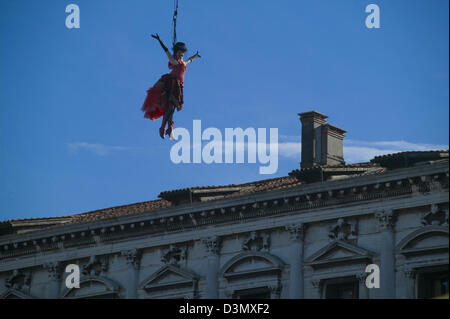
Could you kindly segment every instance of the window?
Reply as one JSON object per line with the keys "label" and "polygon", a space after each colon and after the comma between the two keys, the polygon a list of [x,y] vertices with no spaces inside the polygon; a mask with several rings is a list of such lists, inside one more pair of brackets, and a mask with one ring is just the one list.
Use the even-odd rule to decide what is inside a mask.
{"label": "window", "polygon": [[359,291],[359,282],[354,278],[341,278],[335,279],[328,280],[324,282],[325,296],[326,299],[358,299]]}
{"label": "window", "polygon": [[441,296],[449,293],[448,280],[449,282],[449,270],[447,265],[446,267],[439,269],[440,268],[427,270],[418,273],[418,298],[432,298]]}

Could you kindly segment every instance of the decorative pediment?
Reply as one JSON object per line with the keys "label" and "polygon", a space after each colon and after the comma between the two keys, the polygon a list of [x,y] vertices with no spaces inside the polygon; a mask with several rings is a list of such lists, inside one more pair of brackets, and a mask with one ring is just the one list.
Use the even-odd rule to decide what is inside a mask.
{"label": "decorative pediment", "polygon": [[145,280],[143,282],[140,286],[140,289],[146,290],[147,292],[154,291],[162,289],[169,289],[175,287],[179,288],[184,286],[185,287],[190,286],[194,289],[196,289],[196,286],[199,279],[199,276],[190,270],[174,266],[175,265],[166,265],[161,268]]}
{"label": "decorative pediment", "polygon": [[397,253],[407,256],[414,255],[427,254],[439,252],[448,252],[449,246],[449,231],[447,227],[439,226],[427,226],[423,228],[415,231],[408,235],[403,239],[400,242],[397,247]]}
{"label": "decorative pediment", "polygon": [[9,289],[1,295],[0,294],[0,299],[33,299],[35,298],[27,294],[16,289],[11,288]]}
{"label": "decorative pediment", "polygon": [[251,277],[260,276],[268,273],[277,274],[281,273],[284,263],[277,257],[268,253],[253,251],[248,251],[235,256],[224,265],[221,271],[221,275],[228,280],[243,277]]}
{"label": "decorative pediment", "polygon": [[325,267],[330,267],[339,264],[364,263],[371,260],[375,254],[375,253],[349,243],[338,240],[336,240],[322,248],[312,255],[306,260],[306,264],[314,268]]}
{"label": "decorative pediment", "polygon": [[81,278],[80,283],[80,288],[72,288],[68,289],[66,288],[62,295],[62,298],[78,299],[91,298],[103,298],[107,297],[114,298],[119,292],[120,288],[119,284],[108,278],[103,277],[99,276],[86,276]]}

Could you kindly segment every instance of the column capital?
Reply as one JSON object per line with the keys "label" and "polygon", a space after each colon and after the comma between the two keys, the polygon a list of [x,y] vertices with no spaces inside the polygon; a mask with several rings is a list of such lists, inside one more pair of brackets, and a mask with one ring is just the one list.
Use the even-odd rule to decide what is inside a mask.
{"label": "column capital", "polygon": [[127,264],[132,266],[133,268],[138,269],[140,265],[140,258],[142,254],[142,251],[138,249],[131,249],[129,250],[125,250],[121,252],[121,255],[125,257],[126,261]]}
{"label": "column capital", "polygon": [[416,270],[412,268],[407,268],[403,269],[403,274],[405,277],[406,278],[411,279],[415,278],[416,272]]}
{"label": "column capital", "polygon": [[380,229],[382,231],[388,231],[386,230],[392,231],[394,227],[395,223],[395,218],[393,210],[389,209],[385,209],[385,210],[375,212],[375,216],[378,220]]}
{"label": "column capital", "polygon": [[295,223],[297,224],[292,224],[285,226],[285,229],[290,232],[290,239],[295,242],[303,241],[304,240],[305,230],[305,224],[303,223]]}
{"label": "column capital", "polygon": [[208,237],[202,238],[201,241],[205,246],[208,254],[217,255],[219,254],[221,238],[217,236],[210,236]]}

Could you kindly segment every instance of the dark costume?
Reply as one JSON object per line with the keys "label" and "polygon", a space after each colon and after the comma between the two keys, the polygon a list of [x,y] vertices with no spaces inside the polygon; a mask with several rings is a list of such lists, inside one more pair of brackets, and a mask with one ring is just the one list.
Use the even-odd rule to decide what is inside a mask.
{"label": "dark costume", "polygon": [[177,61],[179,65],[172,65],[169,61],[169,68],[173,70],[170,74],[166,74],[161,77],[151,89],[147,90],[147,96],[141,110],[145,112],[144,117],[154,121],[162,116],[168,121],[171,122],[175,106],[179,112],[182,108],[183,104],[183,90],[184,74],[186,70],[186,63],[180,59]]}

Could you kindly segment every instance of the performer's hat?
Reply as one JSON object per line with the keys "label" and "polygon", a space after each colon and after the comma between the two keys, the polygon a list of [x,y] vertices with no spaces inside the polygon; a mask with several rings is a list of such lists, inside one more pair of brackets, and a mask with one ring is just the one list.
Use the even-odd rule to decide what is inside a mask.
{"label": "performer's hat", "polygon": [[184,42],[178,42],[174,45],[173,50],[174,52],[179,51],[186,52],[187,50],[187,49]]}

